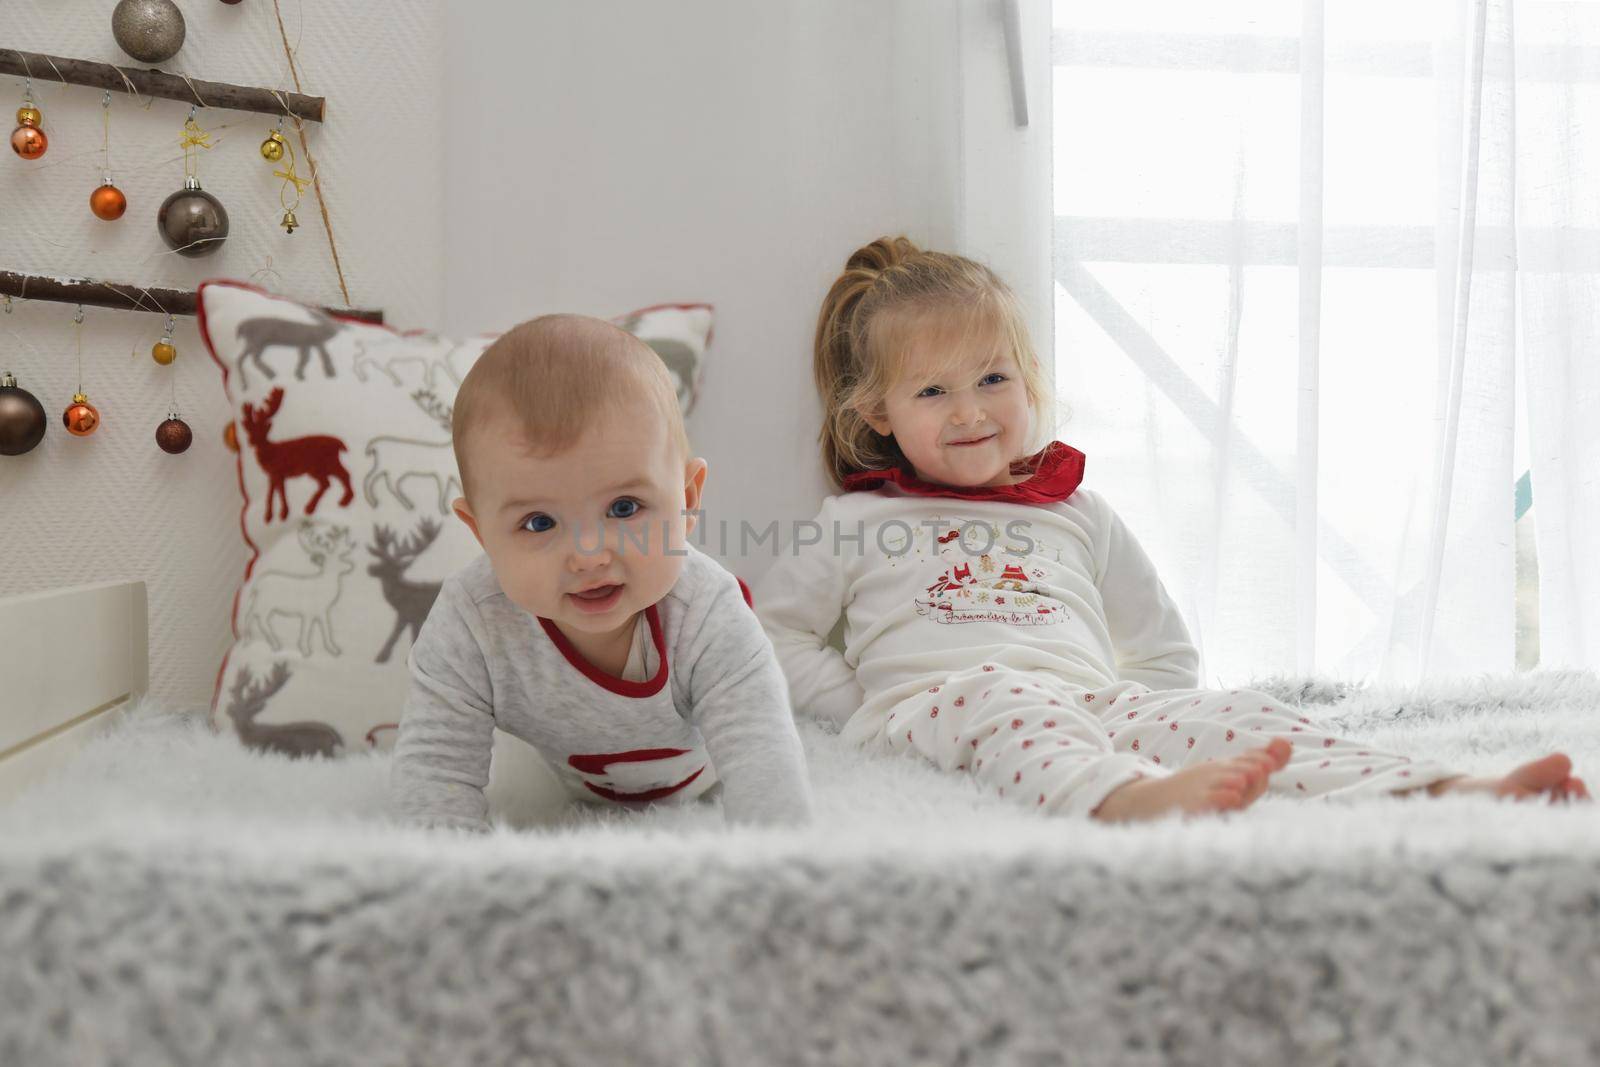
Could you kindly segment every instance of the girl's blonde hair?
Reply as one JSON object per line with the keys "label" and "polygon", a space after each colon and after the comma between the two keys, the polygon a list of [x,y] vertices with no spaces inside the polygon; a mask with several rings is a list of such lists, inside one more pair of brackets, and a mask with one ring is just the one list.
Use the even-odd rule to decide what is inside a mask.
{"label": "girl's blonde hair", "polygon": [[914,343],[954,339],[963,343],[938,346],[931,363],[921,364],[930,382],[962,358],[968,345],[978,338],[993,346],[993,359],[1014,356],[1034,414],[1036,436],[1042,435],[1048,388],[1027,329],[1021,305],[1007,285],[988,267],[960,255],[921,250],[904,236],[880,238],[854,251],[822,302],[814,344],[814,375],[825,412],[820,439],[823,462],[835,484],[842,488],[846,476],[859,471],[909,466],[893,438],[876,434],[862,413],[880,413],[889,388],[902,380]]}

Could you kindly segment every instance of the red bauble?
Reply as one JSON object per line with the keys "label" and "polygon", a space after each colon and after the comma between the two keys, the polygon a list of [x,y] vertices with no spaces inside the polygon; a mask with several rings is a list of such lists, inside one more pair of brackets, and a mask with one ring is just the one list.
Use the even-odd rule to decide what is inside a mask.
{"label": "red bauble", "polygon": [[190,447],[193,437],[190,427],[174,414],[170,414],[168,419],[158,426],[155,436],[158,445],[165,453],[176,454],[184,452]]}
{"label": "red bauble", "polygon": [[106,221],[113,221],[122,217],[128,205],[124,194],[111,183],[107,182],[93,191],[90,197],[90,207],[95,216]]}
{"label": "red bauble", "polygon": [[75,436],[85,437],[95,432],[100,422],[100,416],[96,408],[88,402],[87,395],[77,392],[73,398],[73,403],[63,412],[63,421],[69,433]]}
{"label": "red bauble", "polygon": [[14,151],[25,160],[37,159],[45,153],[48,145],[48,139],[42,129],[32,125],[22,125],[13,130],[10,143]]}

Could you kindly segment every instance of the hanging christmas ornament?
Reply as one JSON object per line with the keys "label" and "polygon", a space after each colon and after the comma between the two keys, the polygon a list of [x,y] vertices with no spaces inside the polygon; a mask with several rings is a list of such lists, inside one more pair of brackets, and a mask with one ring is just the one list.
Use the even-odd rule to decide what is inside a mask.
{"label": "hanging christmas ornament", "polygon": [[[30,452],[43,438],[47,422],[43,406],[32,393],[19,387],[13,374],[9,370],[0,375],[0,455],[15,456]],[[8,317],[13,311],[11,298],[7,294],[4,298],[4,312]]]}
{"label": "hanging christmas ornament", "polygon": [[196,175],[197,166],[195,149],[212,147],[208,134],[199,127],[195,120],[195,109],[191,108],[181,141],[185,154],[186,177],[183,188],[169,196],[158,210],[158,228],[165,243],[180,254],[192,258],[214,254],[226,239],[229,231],[228,214],[220,200],[203,190]]}
{"label": "hanging christmas ornament", "polygon": [[96,217],[106,221],[116,221],[126,212],[127,202],[125,196],[114,184],[108,182],[94,189],[90,197],[91,210]]}
{"label": "hanging christmas ornament", "polygon": [[82,369],[81,328],[83,320],[83,311],[80,304],[74,317],[76,332],[79,385],[72,402],[63,413],[63,421],[68,431],[74,436],[85,437],[95,432],[100,422],[99,412],[90,402],[82,387]]}
{"label": "hanging christmas ornament", "polygon": [[103,183],[91,193],[89,200],[92,213],[104,221],[116,221],[126,212],[127,203],[124,194],[114,185],[109,164],[109,115],[112,92],[106,90],[102,101],[103,117]]}
{"label": "hanging christmas ornament", "polygon": [[158,426],[155,436],[158,446],[167,454],[180,454],[190,447],[193,437],[190,427],[174,412],[169,412],[168,418]]}
{"label": "hanging christmas ornament", "polygon": [[224,443],[230,452],[238,452],[239,448],[235,423],[231,421],[224,427],[223,436]]}
{"label": "hanging christmas ornament", "polygon": [[63,412],[63,421],[69,433],[75,436],[84,437],[91,435],[98,428],[100,417],[98,410],[89,402],[86,394],[80,392],[73,395],[73,403]]}
{"label": "hanging christmas ornament", "polygon": [[10,371],[0,374],[0,455],[15,456],[27,453],[39,444],[45,433],[47,421],[43,406],[32,393],[18,386],[17,381]]}
{"label": "hanging christmas ornament", "polygon": [[31,87],[31,79],[26,79],[23,102],[16,112],[17,126],[11,134],[11,145],[16,154],[25,160],[37,159],[44,154],[48,146],[48,139],[41,127],[42,114],[34,104]]}
{"label": "hanging christmas ornament", "polygon": [[157,364],[165,366],[171,364],[175,359],[176,351],[172,341],[172,335],[174,324],[173,316],[168,316],[163,337],[153,346],[151,354],[153,359]]}
{"label": "hanging christmas ornament", "polygon": [[299,206],[302,192],[311,180],[300,177],[296,171],[296,158],[292,144],[281,134],[283,119],[279,117],[278,128],[272,131],[260,146],[261,156],[272,162],[287,161],[282,168],[274,171],[274,176],[282,179],[284,183],[280,187],[280,205],[285,209],[279,223],[290,236],[300,225],[294,210]]}
{"label": "hanging christmas ornament", "polygon": [[158,210],[158,227],[166,244],[181,255],[192,258],[214,254],[228,235],[229,223],[226,209],[216,197],[204,191],[196,177],[188,176],[182,189],[170,195]]}
{"label": "hanging christmas ornament", "polygon": [[272,130],[260,146],[260,152],[263,158],[271,162],[280,161],[284,156],[287,143],[281,132],[281,118],[280,121],[280,129]]}
{"label": "hanging christmas ornament", "polygon": [[176,54],[184,43],[186,28],[183,15],[173,0],[120,0],[113,11],[112,30],[117,44],[131,57],[145,63],[159,63]]}

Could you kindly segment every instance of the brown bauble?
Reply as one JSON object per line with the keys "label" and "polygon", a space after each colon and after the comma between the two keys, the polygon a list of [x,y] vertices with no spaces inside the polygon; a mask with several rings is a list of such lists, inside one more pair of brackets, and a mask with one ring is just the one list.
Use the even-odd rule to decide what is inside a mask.
{"label": "brown bauble", "polygon": [[179,454],[185,452],[191,445],[193,437],[190,427],[175,415],[172,415],[158,426],[155,436],[158,446],[167,454]]}
{"label": "brown bauble", "polygon": [[176,353],[175,348],[168,339],[164,339],[154,345],[152,349],[152,358],[159,365],[169,365],[174,361]]}
{"label": "brown bauble", "polygon": [[188,177],[184,187],[168,197],[158,209],[158,229],[164,242],[181,255],[192,258],[210,255],[218,251],[229,234],[229,221],[227,211],[219,200],[202,189],[195,178]]}
{"label": "brown bauble", "polygon": [[11,135],[11,145],[16,154],[26,160],[36,159],[44,155],[48,145],[48,139],[41,128],[31,125],[24,125],[16,128]]}
{"label": "brown bauble", "polygon": [[86,394],[76,393],[73,398],[73,403],[63,412],[63,421],[69,433],[79,437],[86,437],[95,432],[100,422],[99,411],[88,400]]}
{"label": "brown bauble", "polygon": [[45,433],[47,421],[43,406],[33,394],[17,386],[16,379],[8,373],[0,376],[0,455],[15,456],[27,453],[39,444]]}
{"label": "brown bauble", "polygon": [[118,188],[109,182],[97,188],[91,193],[90,200],[91,210],[96,217],[106,221],[114,221],[123,216],[127,207],[126,197]]}

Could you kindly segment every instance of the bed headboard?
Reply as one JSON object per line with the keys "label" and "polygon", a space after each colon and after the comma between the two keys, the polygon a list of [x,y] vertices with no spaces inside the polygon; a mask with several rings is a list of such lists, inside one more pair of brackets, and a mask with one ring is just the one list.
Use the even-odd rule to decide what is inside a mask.
{"label": "bed headboard", "polygon": [[5,683],[0,689],[0,803],[65,759],[148,689],[148,641],[146,587],[142,581],[93,584],[0,599],[0,663],[4,663]]}

